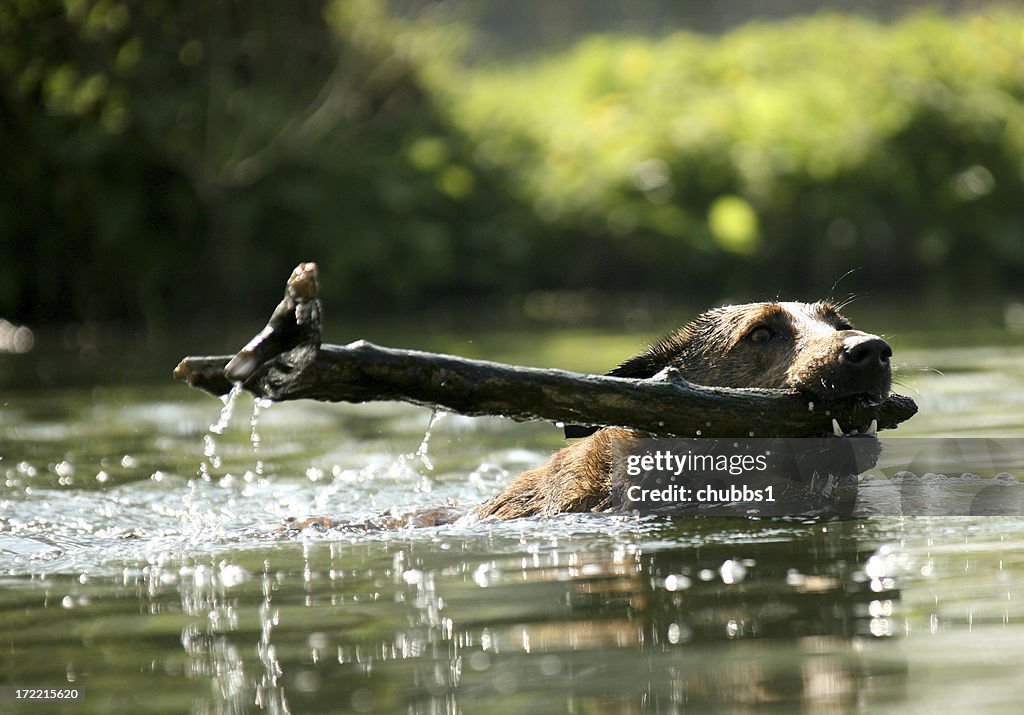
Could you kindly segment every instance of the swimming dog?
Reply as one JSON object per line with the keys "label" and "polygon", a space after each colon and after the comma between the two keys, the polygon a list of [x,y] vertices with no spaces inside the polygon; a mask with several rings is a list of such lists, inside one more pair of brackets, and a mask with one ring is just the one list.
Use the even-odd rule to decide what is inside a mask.
{"label": "swimming dog", "polygon": [[[879,402],[889,395],[892,378],[890,345],[881,337],[855,329],[831,302],[821,301],[814,303],[788,302],[766,302],[720,307],[704,313],[646,351],[628,359],[608,374],[617,377],[648,378],[671,366],[685,379],[695,384],[736,388],[795,388],[811,399],[834,399],[862,395]],[[602,510],[610,504],[612,455],[643,435],[631,430],[605,427],[555,453],[544,465],[518,475],[500,494],[472,511],[477,518],[494,517],[506,519],[535,515]]]}

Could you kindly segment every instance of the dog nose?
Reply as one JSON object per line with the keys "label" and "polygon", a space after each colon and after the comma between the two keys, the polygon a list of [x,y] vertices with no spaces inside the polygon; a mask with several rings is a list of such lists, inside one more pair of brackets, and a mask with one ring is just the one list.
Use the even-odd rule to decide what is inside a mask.
{"label": "dog nose", "polygon": [[853,367],[860,369],[870,369],[874,367],[880,367],[887,368],[892,354],[892,348],[885,340],[873,335],[860,334],[844,338],[842,352],[843,359]]}

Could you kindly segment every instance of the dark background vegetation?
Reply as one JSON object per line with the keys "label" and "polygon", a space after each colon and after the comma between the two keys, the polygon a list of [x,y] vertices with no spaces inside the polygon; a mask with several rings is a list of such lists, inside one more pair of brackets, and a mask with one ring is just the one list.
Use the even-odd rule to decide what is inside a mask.
{"label": "dark background vegetation", "polygon": [[335,313],[384,317],[516,302],[543,316],[549,297],[597,292],[697,303],[771,296],[818,297],[851,268],[862,268],[850,288],[886,299],[948,304],[965,300],[1014,300],[1024,287],[1024,13],[985,5],[946,2],[924,12],[914,3],[855,3],[871,17],[804,11],[818,3],[602,2],[376,2],[372,0],[183,3],[166,0],[5,0],[0,12],[0,317],[35,326],[96,321],[122,323],[154,334],[237,316],[263,320],[295,262],[315,259],[321,266],[326,302]]}

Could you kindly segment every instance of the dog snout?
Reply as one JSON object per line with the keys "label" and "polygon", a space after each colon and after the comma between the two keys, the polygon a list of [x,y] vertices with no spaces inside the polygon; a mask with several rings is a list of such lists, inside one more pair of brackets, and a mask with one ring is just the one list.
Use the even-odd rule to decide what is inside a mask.
{"label": "dog snout", "polygon": [[874,335],[862,334],[856,334],[845,338],[842,345],[842,360],[852,368],[860,370],[875,370],[879,369],[888,370],[892,351],[891,346],[883,339]]}
{"label": "dog snout", "polygon": [[883,398],[891,387],[892,371],[890,359],[893,351],[890,345],[879,336],[856,332],[844,336],[840,351],[839,362],[841,370],[838,381],[848,393],[865,393],[877,399]]}

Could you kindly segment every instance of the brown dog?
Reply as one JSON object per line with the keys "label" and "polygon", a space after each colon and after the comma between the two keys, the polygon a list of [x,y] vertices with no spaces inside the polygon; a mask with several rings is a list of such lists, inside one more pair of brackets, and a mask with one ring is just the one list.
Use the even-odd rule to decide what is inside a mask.
{"label": "brown dog", "polygon": [[[891,383],[891,346],[880,337],[859,331],[830,303],[766,302],[716,308],[703,314],[643,353],[630,358],[608,374],[620,377],[649,378],[669,366],[677,369],[683,378],[695,384],[739,388],[796,388],[806,393],[810,399],[865,395],[878,402],[889,394]],[[503,519],[567,512],[599,511],[610,506],[611,482],[611,460],[616,440],[638,440],[640,432],[606,427],[557,452],[545,465],[520,474],[496,497],[475,508],[468,517],[474,520],[491,516]],[[455,508],[445,507],[386,514],[362,526],[373,529],[446,524],[463,513]],[[335,525],[331,519],[319,517],[289,524],[289,529]]]}
{"label": "brown dog", "polygon": [[[891,385],[891,347],[882,338],[856,330],[832,303],[765,302],[718,308],[705,313],[643,353],[631,358],[608,374],[618,377],[650,378],[668,366],[678,369],[685,379],[695,384],[739,388],[797,388],[813,398],[837,398],[864,394],[877,401],[887,396]],[[501,494],[473,510],[475,516],[508,519],[532,515],[601,510],[609,506],[611,483],[610,470],[614,441],[636,439],[642,435],[629,430],[610,428],[601,430],[557,452],[545,465],[518,475]]]}

